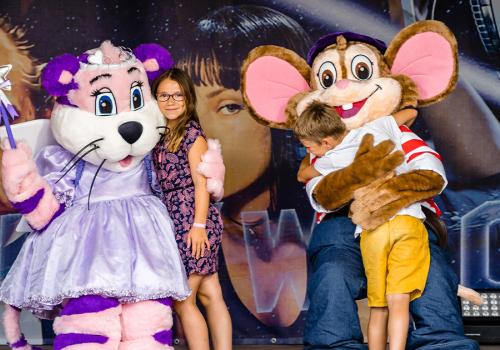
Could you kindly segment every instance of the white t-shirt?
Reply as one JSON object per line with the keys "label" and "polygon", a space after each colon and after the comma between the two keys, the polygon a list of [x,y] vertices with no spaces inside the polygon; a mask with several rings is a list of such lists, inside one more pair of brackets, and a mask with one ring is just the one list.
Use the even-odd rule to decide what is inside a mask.
{"label": "white t-shirt", "polygon": [[[350,131],[344,138],[341,143],[321,157],[317,159],[313,167],[323,176],[346,167],[350,165],[353,161],[361,143],[363,136],[368,133],[374,135],[374,146],[385,140],[391,139],[395,144],[395,150],[403,150],[401,142],[401,131],[392,116],[386,116],[370,122],[359,128]],[[425,216],[421,209],[421,203],[415,203],[399,211],[396,215],[409,215],[421,219],[425,219]],[[396,168],[396,174],[401,174],[410,171],[410,167],[404,162]],[[362,230],[358,224],[355,234],[357,236]]]}

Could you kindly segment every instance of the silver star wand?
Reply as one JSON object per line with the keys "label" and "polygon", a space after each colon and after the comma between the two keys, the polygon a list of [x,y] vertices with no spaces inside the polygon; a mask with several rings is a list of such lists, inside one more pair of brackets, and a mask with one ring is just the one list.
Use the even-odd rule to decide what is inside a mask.
{"label": "silver star wand", "polygon": [[10,91],[12,86],[11,82],[7,79],[7,75],[12,68],[12,64],[10,64],[0,66],[0,112],[2,119],[3,123],[5,126],[10,145],[12,149],[16,148],[16,144],[11,130],[9,120],[9,115],[13,120],[19,116],[14,107],[10,102],[3,90]]}

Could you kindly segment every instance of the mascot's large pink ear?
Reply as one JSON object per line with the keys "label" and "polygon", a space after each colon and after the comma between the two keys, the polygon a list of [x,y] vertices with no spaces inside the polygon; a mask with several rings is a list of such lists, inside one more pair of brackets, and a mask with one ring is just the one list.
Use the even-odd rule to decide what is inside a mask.
{"label": "mascot's large pink ear", "polygon": [[142,44],[133,50],[134,55],[143,63],[147,73],[149,81],[151,82],[175,64],[172,57],[168,50],[160,45],[151,43],[149,44]]}
{"label": "mascot's large pink ear", "polygon": [[243,63],[241,74],[241,87],[244,100],[248,107],[252,116],[260,123],[275,128],[292,128],[296,115],[289,115],[294,108],[287,108],[291,98],[299,93],[311,90],[309,84],[310,68],[305,61],[293,51],[278,46],[268,45],[258,47],[252,50]]}
{"label": "mascot's large pink ear", "polygon": [[458,53],[456,40],[450,29],[440,21],[419,21],[405,28],[394,38],[385,54],[386,61],[391,69],[392,75],[402,74],[411,78],[417,84],[419,95],[419,106],[428,105],[439,101],[449,95],[456,85],[458,74]]}
{"label": "mascot's large pink ear", "polygon": [[70,90],[78,88],[78,84],[74,81],[74,76],[80,68],[80,66],[78,58],[70,54],[64,54],[55,58],[51,61],[43,68],[41,76],[41,82],[42,86],[50,95],[58,97],[63,97],[67,95]]}

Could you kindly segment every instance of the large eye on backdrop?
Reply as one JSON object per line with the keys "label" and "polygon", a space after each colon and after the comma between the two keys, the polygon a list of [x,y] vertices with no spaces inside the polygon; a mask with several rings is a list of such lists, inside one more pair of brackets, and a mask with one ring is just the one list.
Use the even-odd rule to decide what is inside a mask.
{"label": "large eye on backdrop", "polygon": [[112,92],[108,88],[104,88],[94,93],[95,99],[95,114],[98,116],[108,116],[116,114],[116,104],[114,96]]}
{"label": "large eye on backdrop", "polygon": [[366,80],[370,79],[373,73],[373,67],[372,69],[373,64],[367,56],[363,55],[358,55],[353,58],[351,65],[351,71],[355,78],[359,80]]}
{"label": "large eye on backdrop", "polygon": [[245,109],[245,105],[236,102],[228,101],[222,101],[217,108],[217,112],[222,114],[223,115],[235,115],[239,113],[241,111]]}
{"label": "large eye on backdrop", "polygon": [[321,86],[325,89],[330,87],[331,86],[336,82],[337,78],[337,72],[335,67],[333,63],[329,61],[325,61],[327,62],[322,63],[320,67],[317,75]]}
{"label": "large eye on backdrop", "polygon": [[130,106],[132,111],[138,110],[144,106],[144,100],[142,90],[141,88],[142,84],[141,82],[134,82],[132,85],[130,92]]}

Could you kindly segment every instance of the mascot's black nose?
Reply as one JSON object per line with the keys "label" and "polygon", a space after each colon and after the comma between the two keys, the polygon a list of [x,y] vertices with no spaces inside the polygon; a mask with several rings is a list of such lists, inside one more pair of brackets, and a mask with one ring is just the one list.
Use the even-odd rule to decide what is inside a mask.
{"label": "mascot's black nose", "polygon": [[126,122],[122,124],[118,127],[118,131],[124,140],[130,144],[132,144],[137,141],[140,137],[142,133],[143,129],[143,125],[138,122],[132,121],[128,122]]}

